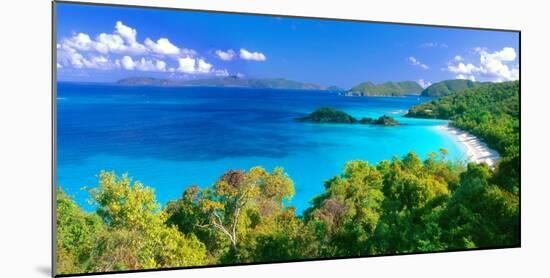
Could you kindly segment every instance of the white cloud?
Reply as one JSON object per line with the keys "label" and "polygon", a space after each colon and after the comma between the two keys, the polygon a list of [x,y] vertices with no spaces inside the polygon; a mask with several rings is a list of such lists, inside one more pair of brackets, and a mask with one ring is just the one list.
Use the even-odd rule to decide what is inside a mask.
{"label": "white cloud", "polygon": [[100,34],[93,40],[89,35],[84,33],[79,33],[69,38],[64,38],[57,48],[63,50],[74,49],[80,51],[94,51],[103,54],[113,53],[126,54],[142,54],[148,51],[146,47],[136,41],[137,31],[125,25],[121,22],[117,20],[114,33],[109,34],[105,33]]}
{"label": "white cloud", "polygon": [[502,50],[491,53],[487,53],[485,50],[481,50],[481,53],[488,56],[496,60],[509,62],[515,60],[517,56],[515,51],[513,48],[509,47],[504,47]]}
{"label": "white cloud", "polygon": [[225,69],[223,70],[215,70],[214,72],[215,76],[221,77],[225,77],[229,76],[229,72]]}
{"label": "white cloud", "polygon": [[480,69],[476,66],[470,63],[466,64],[462,62],[457,63],[459,64],[452,65],[452,64],[448,66],[448,70],[454,73],[459,74],[472,74],[479,71]]}
{"label": "white cloud", "polygon": [[98,35],[95,42],[93,42],[96,50],[102,53],[107,53],[111,52],[116,53],[126,53],[141,54],[147,51],[147,49],[144,45],[137,42],[137,30],[125,25],[121,21],[117,21],[115,26],[115,30],[113,34],[102,33]]}
{"label": "white cloud", "polygon": [[97,42],[94,42],[95,46],[95,49],[99,52],[106,54],[110,52],[117,53],[121,53],[125,52],[129,48],[125,44],[123,38],[117,35],[102,33],[97,38]]}
{"label": "white cloud", "polygon": [[152,60],[144,59],[146,58],[142,58],[136,62],[136,69],[142,71],[156,71],[157,69],[154,62]]}
{"label": "white cloud", "polygon": [[167,38],[162,38],[158,39],[156,43],[150,39],[148,38],[147,38],[144,43],[149,49],[155,53],[159,54],[170,55],[176,55],[180,53],[180,49],[169,41]]}
{"label": "white cloud", "polygon": [[194,73],[195,71],[195,59],[190,57],[186,57],[182,58],[179,58],[178,63],[179,61],[179,68],[177,69],[179,72],[188,73]]}
{"label": "white cloud", "polygon": [[122,67],[123,68],[127,70],[134,70],[135,66],[135,64],[132,58],[128,56],[124,56],[121,61],[122,62],[116,64],[120,64]]}
{"label": "white cloud", "polygon": [[[121,21],[117,21],[111,33],[100,33],[94,38],[85,33],[76,33],[62,40],[56,45],[58,53],[58,68],[72,67],[78,69],[98,69],[105,70],[116,69],[164,72],[180,72],[188,74],[205,74],[224,75],[226,72],[215,69],[213,65],[202,58],[196,58],[197,52],[191,49],[178,47],[165,37],[155,40],[147,38],[141,44],[138,40],[138,30],[126,25]],[[256,59],[265,59],[262,53],[248,53]],[[173,62],[164,60],[163,57],[174,58]],[[235,56],[235,52],[232,50],[226,53]]]}
{"label": "white cloud", "polygon": [[201,73],[209,73],[212,68],[212,64],[210,64],[206,62],[202,59],[198,59],[197,71]]}
{"label": "white cloud", "polygon": [[232,49],[230,49],[226,51],[220,50],[216,50],[215,53],[221,60],[228,61],[232,61],[236,54]]}
{"label": "white cloud", "polygon": [[167,66],[166,62],[165,62],[161,60],[157,60],[155,64],[156,70],[159,71],[163,72],[166,71],[166,66]]}
{"label": "white cloud", "polygon": [[431,85],[433,84],[429,81],[425,81],[424,79],[420,79],[419,78],[418,83],[421,87],[426,88],[430,86]]}
{"label": "white cloud", "polygon": [[81,60],[83,64],[86,68],[99,69],[112,68],[113,66],[112,62],[106,57],[101,55],[97,55],[99,56],[93,56],[89,58],[88,59],[84,58]]}
{"label": "white cloud", "polygon": [[243,48],[241,48],[240,51],[240,58],[246,60],[260,61],[264,61],[266,60],[266,56],[263,53],[259,52],[251,52]]}
{"label": "white cloud", "polygon": [[166,38],[160,38],[155,42],[147,37],[143,45],[137,41],[137,30],[126,25],[120,21],[117,20],[113,33],[101,33],[93,39],[87,33],[78,33],[68,38],[64,38],[57,46],[58,52],[65,52],[69,54],[76,52],[96,52],[105,55],[109,54],[132,55],[146,55],[150,54],[171,55],[185,54],[191,56],[196,54],[195,50],[180,48],[173,44]]}
{"label": "white cloud", "polygon": [[69,47],[74,49],[87,51],[92,49],[94,44],[89,35],[84,33],[79,33],[70,38],[63,41],[63,44],[57,44],[57,49],[61,48],[65,47],[65,48]]}
{"label": "white cloud", "polygon": [[111,69],[115,67],[114,63],[110,60],[108,56],[101,54],[93,53],[86,56],[80,53],[75,49],[64,45],[60,45],[58,51],[58,55],[57,68],[73,67],[79,69]]}
{"label": "white cloud", "polygon": [[124,38],[130,43],[134,42],[135,44],[136,40],[137,33],[136,29],[134,29],[128,26],[124,25],[121,21],[117,21],[115,27],[115,32]]}
{"label": "white cloud", "polygon": [[212,64],[207,63],[204,59],[197,59],[190,57],[185,57],[183,58],[179,58],[178,62],[179,64],[177,71],[184,73],[191,74],[204,74],[212,72],[213,67]]}
{"label": "white cloud", "polygon": [[121,60],[117,60],[116,63],[117,65],[126,70],[130,70],[149,71],[166,72],[166,63],[161,60],[154,60],[143,58],[134,61],[130,56],[124,56]]}
{"label": "white cloud", "polygon": [[448,45],[444,43],[434,42],[428,42],[421,44],[420,47],[425,48],[448,48]]}
{"label": "white cloud", "polygon": [[425,70],[429,69],[429,67],[425,64],[421,63],[419,60],[412,56],[411,55],[408,59],[408,60],[411,65],[418,66]]}
{"label": "white cloud", "polygon": [[146,47],[143,45],[137,42],[137,30],[125,25],[120,21],[117,21],[116,25],[115,26],[115,32],[123,38],[124,38],[127,44],[126,50],[129,52],[134,53],[142,53],[146,51]]}
{"label": "white cloud", "polygon": [[479,56],[479,64],[469,63],[465,62],[462,58],[456,59],[457,56],[450,62],[445,70],[446,70],[455,74],[455,78],[461,79],[480,80],[484,80],[498,82],[515,80],[519,79],[519,66],[510,64],[516,60],[517,56],[514,48],[508,47],[504,47],[502,50],[493,52],[492,53],[483,48],[476,48],[475,51]]}
{"label": "white cloud", "polygon": [[459,74],[454,77],[457,79],[465,79],[473,81],[477,81],[474,75],[472,74]]}

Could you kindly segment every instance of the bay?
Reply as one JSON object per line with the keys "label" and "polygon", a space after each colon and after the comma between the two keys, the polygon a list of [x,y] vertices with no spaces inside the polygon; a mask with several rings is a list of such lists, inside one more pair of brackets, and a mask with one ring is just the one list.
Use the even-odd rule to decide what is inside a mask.
{"label": "bay", "polygon": [[[57,184],[74,197],[78,204],[88,210],[93,210],[93,205],[88,204],[89,195],[82,187],[96,187],[98,174],[103,170],[125,173],[153,188],[161,205],[180,197],[184,189],[191,185],[210,186],[228,169],[248,169],[259,165],[270,171],[275,167],[283,167],[295,183],[296,194],[290,203],[300,212],[307,208],[311,199],[322,192],[324,181],[340,174],[346,162],[352,160],[364,160],[374,163],[414,151],[422,157],[443,147],[448,150],[450,159],[462,160],[466,158],[465,150],[454,138],[436,127],[447,123],[440,120],[414,119],[403,117],[409,107],[432,99],[416,96],[394,97],[348,97],[325,91],[235,88],[126,86],[59,82],[57,96]],[[303,116],[321,107],[332,107],[346,112],[357,118],[389,115],[397,119],[403,125],[393,127],[353,124],[321,124],[297,122],[295,118]]]}

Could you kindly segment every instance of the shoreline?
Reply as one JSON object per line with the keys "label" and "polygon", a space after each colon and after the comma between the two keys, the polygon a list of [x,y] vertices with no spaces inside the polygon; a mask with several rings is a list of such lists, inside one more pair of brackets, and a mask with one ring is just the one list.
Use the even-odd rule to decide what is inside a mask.
{"label": "shoreline", "polygon": [[475,136],[467,132],[451,126],[449,125],[442,125],[438,127],[445,132],[453,136],[465,149],[468,157],[468,161],[478,163],[484,162],[489,165],[489,167],[493,168],[498,160],[500,160],[500,156],[498,152],[488,147],[482,140]]}

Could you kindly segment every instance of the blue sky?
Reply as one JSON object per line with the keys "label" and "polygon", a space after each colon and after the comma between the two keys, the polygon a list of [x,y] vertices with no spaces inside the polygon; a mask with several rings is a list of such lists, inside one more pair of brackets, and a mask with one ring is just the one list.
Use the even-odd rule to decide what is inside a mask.
{"label": "blue sky", "polygon": [[425,85],[446,79],[461,78],[482,81],[504,81],[517,79],[519,75],[518,62],[519,37],[518,33],[386,24],[304,19],[151,9],[80,5],[58,3],[57,8],[57,57],[58,81],[112,82],[124,77],[141,76],[181,79],[197,79],[238,75],[250,78],[283,78],[326,85],[335,85],[347,88],[367,80],[377,83],[388,81],[413,80]]}

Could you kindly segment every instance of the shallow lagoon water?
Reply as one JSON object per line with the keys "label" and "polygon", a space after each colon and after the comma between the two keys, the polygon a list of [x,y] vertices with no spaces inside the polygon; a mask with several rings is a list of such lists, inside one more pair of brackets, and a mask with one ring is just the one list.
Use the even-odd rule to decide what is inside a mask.
{"label": "shallow lagoon water", "polygon": [[[277,166],[283,167],[295,183],[296,193],[290,204],[296,206],[299,212],[307,208],[311,199],[323,191],[325,181],[340,173],[346,161],[360,159],[374,163],[413,151],[424,157],[429,153],[442,147],[448,149],[450,159],[465,159],[464,149],[453,137],[436,127],[447,122],[438,120],[412,119],[402,117],[408,108],[431,99],[414,96],[400,97],[347,97],[324,91],[191,87],[185,88],[145,87],[67,83],[58,83],[57,100],[57,184],[74,197],[79,204],[88,210],[94,209],[87,201],[90,195],[81,187],[96,187],[98,173],[102,170],[114,170],[118,174],[127,173],[131,177],[155,189],[156,195],[161,204],[180,197],[184,189],[190,185],[209,186],[228,169],[248,169],[255,166],[262,166],[270,171]],[[356,117],[378,117],[384,114],[391,115],[404,125],[394,127],[361,125],[301,123],[293,120],[323,106],[340,109]]]}

